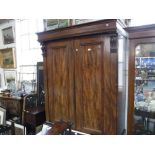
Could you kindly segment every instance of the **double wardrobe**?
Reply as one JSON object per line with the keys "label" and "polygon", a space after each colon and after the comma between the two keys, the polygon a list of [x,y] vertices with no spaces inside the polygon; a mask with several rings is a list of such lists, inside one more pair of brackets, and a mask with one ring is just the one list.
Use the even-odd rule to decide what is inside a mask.
{"label": "double wardrobe", "polygon": [[47,121],[52,121],[61,120],[73,122],[73,129],[90,134],[121,134],[125,128],[126,115],[125,111],[126,105],[125,101],[126,87],[126,76],[123,71],[126,71],[126,65],[125,57],[127,41],[127,33],[125,32],[123,23],[119,20],[102,20],[98,21],[62,28],[38,33],[38,40],[41,44],[42,48],[44,71],[45,102],[46,118]]}

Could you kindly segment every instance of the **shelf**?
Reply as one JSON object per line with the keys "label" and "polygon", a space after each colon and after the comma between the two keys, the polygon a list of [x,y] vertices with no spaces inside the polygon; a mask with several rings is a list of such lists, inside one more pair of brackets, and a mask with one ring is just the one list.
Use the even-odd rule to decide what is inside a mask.
{"label": "shelf", "polygon": [[136,69],[144,69],[155,70],[155,68],[153,68],[155,66],[152,66],[152,68],[149,67],[137,67],[136,65]]}
{"label": "shelf", "polygon": [[143,58],[155,58],[155,57],[150,57],[152,56],[148,57],[144,57],[141,56],[137,57],[134,58],[140,58],[138,59]]}
{"label": "shelf", "polygon": [[138,80],[149,81],[154,81],[155,79],[136,79],[134,80]]}

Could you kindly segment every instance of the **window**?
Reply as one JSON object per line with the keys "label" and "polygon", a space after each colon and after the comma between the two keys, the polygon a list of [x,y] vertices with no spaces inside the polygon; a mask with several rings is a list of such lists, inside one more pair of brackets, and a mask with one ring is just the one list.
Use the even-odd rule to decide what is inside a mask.
{"label": "window", "polygon": [[[37,62],[43,61],[41,47],[38,41],[37,42],[37,37],[36,33],[44,30],[43,20],[37,19],[24,19],[22,20],[16,20],[16,41],[17,59],[17,67],[18,79],[19,83],[18,88],[20,88],[22,87],[22,83],[26,81],[27,83],[29,82],[33,84],[36,82],[36,66]],[[29,91],[30,93],[30,88]]]}

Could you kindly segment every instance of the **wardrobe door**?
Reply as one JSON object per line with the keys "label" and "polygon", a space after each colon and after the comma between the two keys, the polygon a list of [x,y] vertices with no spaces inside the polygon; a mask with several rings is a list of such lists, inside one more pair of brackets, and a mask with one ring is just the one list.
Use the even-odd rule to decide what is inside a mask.
{"label": "wardrobe door", "polygon": [[75,83],[76,105],[76,126],[77,130],[93,134],[103,134],[103,94],[103,61],[103,57],[104,45],[103,38],[100,36],[94,36],[96,37],[92,37],[75,40],[74,44],[75,68]]}
{"label": "wardrobe door", "polygon": [[68,41],[56,41],[58,42],[49,43],[47,47],[47,64],[46,68],[47,78],[48,83],[47,86],[47,102],[46,106],[49,106],[46,108],[49,117],[49,121],[57,120],[72,121],[74,120],[73,113],[73,66],[72,61],[73,59],[71,53],[71,49],[70,42]]}

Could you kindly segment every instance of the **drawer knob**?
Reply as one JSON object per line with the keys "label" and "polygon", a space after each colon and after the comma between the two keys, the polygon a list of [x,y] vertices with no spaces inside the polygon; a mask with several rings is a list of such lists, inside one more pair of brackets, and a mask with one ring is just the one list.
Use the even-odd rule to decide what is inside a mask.
{"label": "drawer knob", "polygon": [[88,51],[92,51],[92,49],[90,48],[88,48]]}

